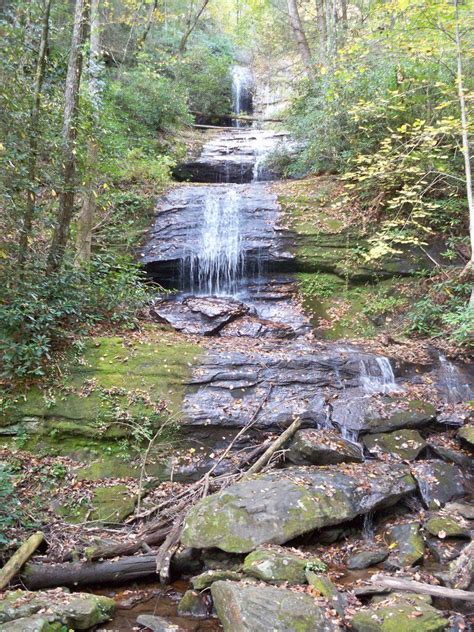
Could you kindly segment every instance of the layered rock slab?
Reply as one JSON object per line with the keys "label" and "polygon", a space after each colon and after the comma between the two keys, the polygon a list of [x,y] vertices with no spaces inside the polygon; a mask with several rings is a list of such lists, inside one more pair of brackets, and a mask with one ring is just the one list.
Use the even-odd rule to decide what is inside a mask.
{"label": "layered rock slab", "polygon": [[341,628],[329,618],[326,609],[318,605],[316,601],[308,595],[274,587],[219,581],[212,585],[211,592],[216,610],[225,632],[295,632],[315,632],[335,632]]}
{"label": "layered rock slab", "polygon": [[227,552],[246,553],[265,543],[282,544],[302,534],[324,527],[339,524],[380,507],[393,505],[402,497],[416,489],[416,484],[407,467],[403,464],[389,465],[382,463],[312,468],[308,467],[294,467],[261,475],[242,481],[200,501],[188,513],[183,530],[182,541],[185,546],[196,548],[218,548]]}

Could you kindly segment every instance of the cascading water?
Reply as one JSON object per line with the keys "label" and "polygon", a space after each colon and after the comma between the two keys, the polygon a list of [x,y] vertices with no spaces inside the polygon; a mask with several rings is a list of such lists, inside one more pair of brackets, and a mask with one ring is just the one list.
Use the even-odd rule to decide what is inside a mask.
{"label": "cascading water", "polygon": [[187,284],[193,294],[218,295],[232,295],[236,292],[238,280],[242,275],[244,259],[241,243],[239,201],[238,191],[233,187],[228,189],[216,188],[207,188],[203,202],[202,228],[199,241],[194,251],[186,256],[183,268],[189,276]]}
{"label": "cascading water", "polygon": [[[232,100],[233,112],[237,115],[247,112],[250,108],[251,102],[250,88],[252,84],[252,75],[250,70],[247,66],[239,65],[235,65],[232,69],[231,78],[232,76]],[[232,126],[240,128],[242,124],[240,120],[235,120]]]}
{"label": "cascading water", "polygon": [[443,395],[444,400],[448,403],[457,403],[470,400],[473,396],[474,392],[474,388],[469,382],[469,378],[455,365],[447,359],[445,355],[440,353],[439,356],[439,367],[438,371],[439,379],[439,385]]}
{"label": "cascading water", "polygon": [[401,391],[400,387],[396,384],[394,372],[389,359],[383,356],[376,356],[366,360],[364,358],[360,360],[360,384],[366,394],[374,394],[378,393],[385,394]]}

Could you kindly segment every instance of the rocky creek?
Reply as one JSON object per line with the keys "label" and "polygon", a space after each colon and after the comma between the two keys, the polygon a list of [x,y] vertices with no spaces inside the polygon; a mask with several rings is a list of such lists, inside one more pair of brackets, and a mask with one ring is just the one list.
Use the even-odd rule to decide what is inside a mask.
{"label": "rocky creek", "polygon": [[[388,281],[396,275],[410,278],[423,255],[410,251],[376,265],[341,266],[356,234],[337,235],[312,225],[300,230],[283,209],[276,173],[266,165],[266,157],[282,143],[289,143],[286,133],[240,125],[206,137],[200,156],[178,166],[174,175],[181,182],[158,201],[155,220],[140,256],[148,275],[166,290],[156,295],[149,317],[161,326],[153,339],[137,342],[98,339],[71,380],[81,389],[43,407],[30,397],[19,420],[1,431],[12,435],[20,424],[37,434],[55,416],[61,420],[60,430],[82,439],[97,411],[89,390],[91,380],[99,379],[109,390],[132,383],[151,394],[145,404],[156,406],[164,394],[173,394],[173,415],[180,421],[177,447],[148,475],[189,486],[212,469],[214,476],[230,476],[217,492],[209,484],[184,517],[179,546],[171,566],[172,586],[134,585],[126,593],[110,588],[95,591],[115,598],[120,612],[103,630],[130,630],[136,623],[153,631],[223,629],[227,632],[264,632],[335,631],[351,627],[359,632],[398,630],[465,630],[470,602],[437,597],[370,582],[371,575],[383,571],[401,578],[472,591],[472,533],[474,516],[472,477],[473,426],[469,424],[466,403],[474,394],[469,366],[454,363],[434,349],[428,349],[423,359],[397,352],[397,345],[386,344],[386,354],[374,341],[330,340],[321,335],[301,294],[298,274],[329,274],[337,284]],[[297,428],[258,473],[246,477],[246,468],[296,422]],[[234,87],[234,112],[246,111],[248,75],[239,68]],[[140,472],[120,463],[124,476],[140,478]],[[155,575],[155,557],[148,561],[148,577]],[[91,468],[81,471],[82,478],[100,476]],[[104,433],[112,444],[122,436]],[[169,334],[179,331],[179,344]]]}

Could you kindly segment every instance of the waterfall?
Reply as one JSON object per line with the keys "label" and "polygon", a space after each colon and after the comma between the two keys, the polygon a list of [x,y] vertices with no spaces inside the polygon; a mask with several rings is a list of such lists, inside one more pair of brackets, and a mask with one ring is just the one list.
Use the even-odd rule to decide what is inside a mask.
{"label": "waterfall", "polygon": [[210,295],[231,295],[236,292],[238,279],[242,276],[244,259],[241,244],[239,196],[234,187],[227,189],[208,188],[205,193],[203,204],[202,226],[199,240],[192,252],[187,255],[183,265],[189,276],[188,283],[193,294]]}
{"label": "waterfall", "polygon": [[378,393],[387,394],[392,392],[396,392],[402,390],[397,386],[394,373],[389,359],[383,356],[377,356],[372,358],[366,359],[362,358],[360,361],[360,385],[367,394],[374,394]]}
{"label": "waterfall", "polygon": [[[240,65],[234,65],[231,73],[232,81],[232,107],[235,114],[239,115],[247,111],[251,103],[250,90],[252,82],[252,75],[250,70],[248,67]],[[235,119],[234,123],[234,127],[241,127],[241,121]]]}
{"label": "waterfall", "polygon": [[439,353],[439,367],[438,371],[439,379],[439,385],[443,393],[444,400],[448,403],[458,403],[470,400],[473,395],[474,389],[469,382],[469,379],[458,367],[448,360],[444,354]]}

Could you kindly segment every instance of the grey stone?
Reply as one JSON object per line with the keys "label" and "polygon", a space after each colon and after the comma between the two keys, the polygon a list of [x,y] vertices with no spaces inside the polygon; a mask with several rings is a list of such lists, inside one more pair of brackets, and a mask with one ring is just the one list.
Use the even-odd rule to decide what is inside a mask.
{"label": "grey stone", "polygon": [[392,505],[406,494],[414,491],[415,485],[407,467],[402,464],[367,463],[354,465],[313,468],[295,467],[256,476],[233,485],[200,501],[191,509],[186,518],[182,535],[183,545],[198,548],[219,548],[225,551],[240,553],[248,552],[265,543],[282,544],[299,535],[327,526],[336,525],[377,508]]}
{"label": "grey stone", "polygon": [[464,483],[464,477],[459,467],[448,463],[432,460],[434,461],[421,461],[412,465],[411,470],[413,475],[416,480],[423,501],[428,508],[436,509],[442,506],[449,501],[464,496],[465,492]]}
{"label": "grey stone", "polygon": [[297,465],[305,464],[312,465],[328,465],[346,462],[363,462],[363,456],[360,447],[344,439],[336,432],[332,430],[318,430],[304,429],[297,432],[294,437],[288,448],[287,456],[288,460]]}
{"label": "grey stone", "polygon": [[424,553],[424,542],[419,523],[407,523],[405,524],[395,525],[387,530],[385,536],[386,541],[390,544],[395,545],[393,551],[388,558],[386,564],[389,568],[402,568],[413,565],[422,560]]}
{"label": "grey stone", "polygon": [[385,548],[380,550],[367,550],[361,551],[351,556],[348,560],[347,565],[350,570],[361,570],[380,563],[384,561],[388,556],[389,552]]}
{"label": "grey stone", "polygon": [[427,444],[416,430],[402,429],[389,433],[379,433],[366,435],[362,441],[369,452],[376,455],[383,454],[388,454],[406,460],[415,460]]}
{"label": "grey stone", "polygon": [[175,624],[170,623],[161,617],[150,615],[142,614],[137,617],[137,623],[140,625],[150,629],[153,632],[182,632],[183,628]]}
{"label": "grey stone", "polygon": [[300,632],[335,632],[341,628],[330,619],[325,608],[318,605],[311,596],[284,589],[267,586],[256,586],[231,582],[217,582],[212,585],[211,592],[216,610],[225,632]]}

